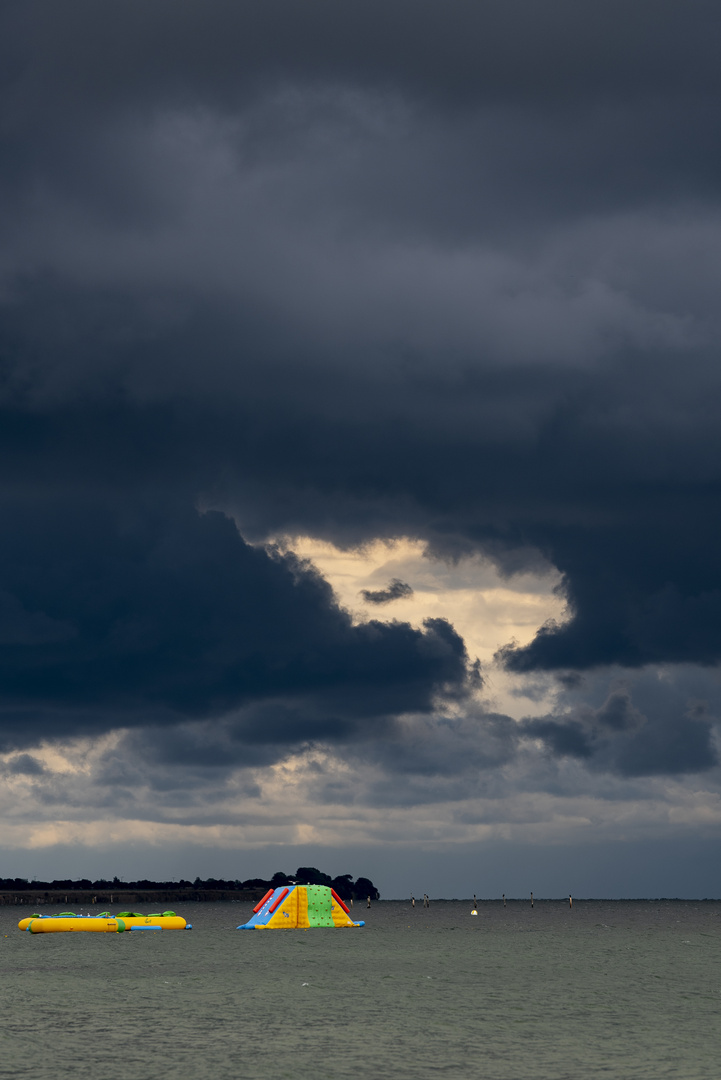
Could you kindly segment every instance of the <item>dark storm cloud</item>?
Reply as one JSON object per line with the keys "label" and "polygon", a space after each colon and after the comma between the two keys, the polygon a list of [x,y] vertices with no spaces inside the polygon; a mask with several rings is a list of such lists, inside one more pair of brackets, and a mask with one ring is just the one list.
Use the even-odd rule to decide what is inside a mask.
{"label": "dark storm cloud", "polygon": [[[291,742],[316,737],[343,739],[352,721],[394,711],[429,709],[437,691],[461,692],[466,676],[464,643],[443,620],[429,620],[422,632],[400,623],[353,626],[320,576],[294,558],[247,546],[231,521],[216,511],[205,514],[170,506],[65,499],[38,506],[37,502],[4,502],[0,562],[6,608],[18,627],[14,638],[7,631],[0,646],[0,665],[6,746],[37,737],[58,737],[80,730],[101,730],[118,723],[168,722],[186,716],[217,716],[243,704],[269,698],[306,699],[305,724],[299,723],[300,712],[287,705],[253,715],[242,734],[246,741]],[[320,701],[326,707],[323,722],[313,715]],[[24,724],[17,724],[21,708],[32,709]]]}
{"label": "dark storm cloud", "polygon": [[[66,732],[189,715],[216,716],[262,697],[267,712],[249,711],[240,725],[244,745],[351,736],[358,719],[428,709],[437,690],[465,687],[463,644],[446,625],[352,627],[319,579],[289,560],[248,547],[225,517],[196,515],[194,505],[232,511],[248,539],[304,532],[346,544],[409,534],[447,558],[482,549],[507,573],[546,561],[562,573],[570,619],[499,655],[519,674],[669,662],[714,665],[721,657],[719,273],[719,19],[711,3],[411,3],[86,3],[7,3],[0,14],[3,123],[0,132],[0,482],[3,498],[0,587],[0,659],[8,725]],[[709,763],[708,721],[679,711],[653,741],[654,724],[614,729],[608,713],[539,721],[534,734],[553,750],[597,763],[605,752],[622,772]]]}
{"label": "dark storm cloud", "polygon": [[411,597],[414,591],[410,585],[401,581],[400,579],[393,578],[385,589],[375,590],[365,589],[361,590],[361,595],[366,602],[376,605],[383,605],[398,599]]}
{"label": "dark storm cloud", "polygon": [[633,703],[628,690],[614,690],[598,710],[584,707],[578,709],[575,716],[534,718],[523,722],[519,727],[523,733],[542,741],[551,753],[559,757],[569,756],[584,760],[590,768],[632,776],[663,774],[673,775],[710,769],[719,764],[713,737],[714,718],[710,716],[705,703],[687,703],[685,710],[675,701],[670,709],[661,707],[657,701],[647,717]]}
{"label": "dark storm cloud", "polygon": [[36,758],[29,754],[21,754],[9,760],[5,767],[9,775],[26,776],[38,776],[44,773],[45,770],[41,762]]}

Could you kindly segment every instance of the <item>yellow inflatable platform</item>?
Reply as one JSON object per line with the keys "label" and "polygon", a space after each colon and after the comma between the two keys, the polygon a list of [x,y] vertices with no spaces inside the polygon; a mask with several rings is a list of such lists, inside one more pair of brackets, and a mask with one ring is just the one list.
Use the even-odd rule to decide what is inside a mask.
{"label": "yellow inflatable platform", "polygon": [[33,933],[75,932],[121,932],[135,930],[145,930],[192,929],[185,919],[169,911],[163,913],[153,914],[145,916],[134,912],[123,912],[114,917],[105,911],[97,916],[79,916],[69,912],[54,916],[34,915],[19,921],[18,928]]}

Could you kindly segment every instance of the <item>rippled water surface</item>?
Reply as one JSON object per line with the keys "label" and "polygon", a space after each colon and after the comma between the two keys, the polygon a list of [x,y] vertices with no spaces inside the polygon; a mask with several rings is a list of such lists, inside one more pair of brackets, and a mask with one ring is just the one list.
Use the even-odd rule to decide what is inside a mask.
{"label": "rippled water surface", "polygon": [[721,1075],[721,902],[599,902],[536,902],[482,903],[472,918],[470,902],[436,902],[428,909],[391,901],[353,910],[368,923],[362,930],[235,931],[250,914],[250,904],[189,904],[177,912],[193,923],[193,931],[32,935],[16,930],[27,909],[0,907],[0,1076],[85,1080],[154,1080],[162,1077],[255,1078],[438,1077],[480,1077],[486,1080],[552,1080],[602,1077],[707,1079]]}

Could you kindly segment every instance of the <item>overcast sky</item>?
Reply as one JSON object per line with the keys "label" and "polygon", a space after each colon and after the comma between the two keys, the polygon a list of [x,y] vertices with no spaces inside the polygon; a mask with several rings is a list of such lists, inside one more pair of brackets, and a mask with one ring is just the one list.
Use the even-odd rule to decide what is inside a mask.
{"label": "overcast sky", "polygon": [[721,310],[721,17],[711,0],[304,0],[64,0],[3,0],[0,4],[0,602],[0,876],[252,876],[307,863],[373,877],[383,894],[721,895],[721,736]]}

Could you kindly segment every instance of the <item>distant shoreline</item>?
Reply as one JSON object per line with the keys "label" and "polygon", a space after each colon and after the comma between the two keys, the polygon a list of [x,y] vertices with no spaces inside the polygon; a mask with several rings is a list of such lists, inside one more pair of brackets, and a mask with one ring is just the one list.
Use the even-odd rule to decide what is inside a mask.
{"label": "distant shoreline", "polygon": [[234,901],[257,902],[266,893],[265,889],[229,890],[198,889],[186,888],[151,890],[123,890],[89,889],[36,890],[30,889],[0,891],[0,906],[28,906],[71,904],[83,906],[110,905],[125,907],[138,904],[178,904],[191,901],[210,902],[229,902]]}
{"label": "distant shoreline", "polygon": [[204,880],[199,877],[192,881],[182,878],[176,881],[156,881],[145,879],[123,881],[116,877],[112,881],[105,879],[43,879],[30,881],[22,878],[0,878],[0,906],[15,905],[120,905],[126,907],[140,904],[165,905],[186,902],[258,902],[271,890],[299,882],[333,887],[343,901],[379,899],[380,894],[370,879],[360,876],[354,881],[352,875],[346,874],[333,878],[314,867],[299,867],[292,878],[279,871],[269,880],[257,877],[233,881],[211,877]]}

